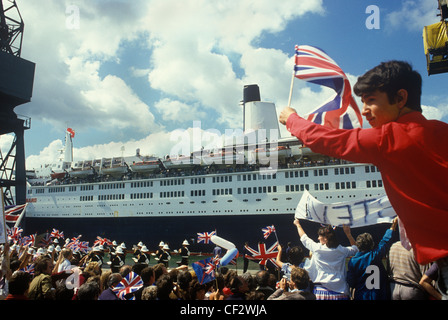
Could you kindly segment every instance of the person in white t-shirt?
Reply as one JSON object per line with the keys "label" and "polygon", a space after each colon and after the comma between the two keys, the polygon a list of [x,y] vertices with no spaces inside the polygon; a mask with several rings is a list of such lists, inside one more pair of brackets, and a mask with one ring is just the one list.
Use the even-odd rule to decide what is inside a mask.
{"label": "person in white t-shirt", "polygon": [[346,258],[355,255],[358,251],[355,240],[351,234],[350,227],[346,226],[342,227],[351,245],[347,247],[342,246],[337,242],[335,230],[330,226],[321,227],[318,232],[318,243],[309,238],[300,224],[300,221],[296,219],[294,223],[297,227],[301,242],[307,249],[311,251],[311,258],[304,268],[308,271],[310,278],[314,285],[313,293],[316,295],[317,300],[349,300],[349,287],[346,281]]}

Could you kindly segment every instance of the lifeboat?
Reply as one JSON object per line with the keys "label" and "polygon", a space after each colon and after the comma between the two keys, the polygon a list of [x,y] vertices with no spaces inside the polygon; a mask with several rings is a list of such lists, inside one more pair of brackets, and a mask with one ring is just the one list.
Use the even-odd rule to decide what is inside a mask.
{"label": "lifeboat", "polygon": [[239,153],[232,151],[219,151],[221,152],[214,153],[212,152],[203,154],[202,157],[202,164],[207,165],[211,165],[213,164],[217,166],[230,166],[239,164],[243,164],[245,163],[245,159],[244,154]]}
{"label": "lifeboat", "polygon": [[145,160],[137,162],[132,163],[130,166],[131,171],[138,173],[154,172],[155,171],[159,169],[160,169],[160,161],[159,159],[156,159],[152,160]]}
{"label": "lifeboat", "polygon": [[193,156],[189,156],[179,155],[181,156],[173,157],[167,156],[163,161],[163,165],[167,170],[172,169],[181,169],[192,168],[199,164],[200,162]]}
{"label": "lifeboat", "polygon": [[100,174],[107,175],[121,175],[127,173],[128,169],[128,167],[124,161],[124,157],[117,157],[119,158],[106,159],[104,160],[100,170]]}

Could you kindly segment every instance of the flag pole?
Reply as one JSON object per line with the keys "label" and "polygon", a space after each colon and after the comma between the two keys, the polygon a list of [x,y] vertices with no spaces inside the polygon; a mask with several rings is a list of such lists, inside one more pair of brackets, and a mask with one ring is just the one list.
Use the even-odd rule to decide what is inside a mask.
{"label": "flag pole", "polygon": [[[274,234],[275,234],[278,245],[279,243],[279,242],[277,234],[276,229],[275,229]],[[275,228],[275,225],[274,227]]]}
{"label": "flag pole", "polygon": [[[3,220],[1,228],[3,228],[3,230],[0,235],[2,236],[0,239],[0,243],[7,243],[7,237],[6,218],[4,202],[4,199],[3,188],[0,188],[0,196],[2,212],[2,218]],[[5,257],[8,256],[9,258],[9,255],[5,255]]]}
{"label": "flag pole", "polygon": [[290,91],[289,95],[288,104],[287,106],[290,107],[292,98],[293,89],[295,74],[295,70],[293,70],[292,75],[290,87]]}

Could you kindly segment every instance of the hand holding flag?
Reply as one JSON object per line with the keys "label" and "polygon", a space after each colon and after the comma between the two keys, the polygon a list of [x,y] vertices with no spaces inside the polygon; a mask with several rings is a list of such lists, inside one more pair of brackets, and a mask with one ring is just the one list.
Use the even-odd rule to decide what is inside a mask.
{"label": "hand holding flag", "polygon": [[305,81],[328,87],[334,90],[336,94],[333,99],[325,103],[310,113],[306,119],[315,123],[334,128],[349,129],[357,127],[362,127],[362,119],[360,111],[353,97],[349,80],[345,74],[332,58],[327,55],[324,51],[318,48],[306,45],[296,46],[295,47],[295,64],[291,84],[288,106],[281,118],[280,122],[286,125],[287,116],[296,111],[290,108],[294,78],[296,77]]}

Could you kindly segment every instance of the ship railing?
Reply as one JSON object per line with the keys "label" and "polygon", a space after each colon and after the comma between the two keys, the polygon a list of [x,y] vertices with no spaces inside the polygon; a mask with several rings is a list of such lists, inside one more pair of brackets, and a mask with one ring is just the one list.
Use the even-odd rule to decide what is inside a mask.
{"label": "ship railing", "polygon": [[[99,177],[99,179],[92,180],[86,179],[67,179],[59,182],[58,185],[68,185],[84,183],[112,182],[134,180],[153,179],[162,178],[185,177],[200,176],[210,174],[206,166],[201,166],[200,169],[194,170],[182,170],[170,172],[164,172],[156,174],[152,173],[148,175],[144,175],[136,176],[131,178],[126,175],[119,177],[110,177],[112,176]],[[306,161],[303,159],[285,164],[278,164],[278,169],[295,169],[315,167],[326,166],[331,166],[349,164],[353,164],[353,162],[334,158],[327,158],[318,160]],[[233,168],[217,169],[213,174],[226,174],[258,171],[261,166],[247,164],[243,166]]]}

